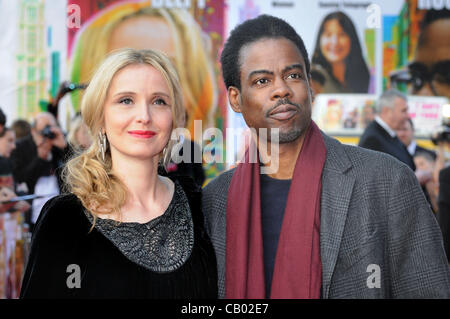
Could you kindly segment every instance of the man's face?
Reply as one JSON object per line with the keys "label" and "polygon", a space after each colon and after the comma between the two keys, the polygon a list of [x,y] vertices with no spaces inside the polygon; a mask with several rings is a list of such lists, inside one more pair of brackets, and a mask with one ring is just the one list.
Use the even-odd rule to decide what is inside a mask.
{"label": "man's face", "polygon": [[41,113],[43,114],[38,114],[36,118],[36,125],[33,130],[37,133],[39,133],[48,125],[51,127],[57,127],[57,124],[55,119],[52,115],[45,113]]}
{"label": "man's face", "polygon": [[448,67],[450,59],[450,19],[441,19],[432,23],[425,28],[423,35],[424,41],[419,45],[418,45],[415,53],[414,62],[424,66],[430,72],[434,71],[432,84],[434,88],[434,92],[429,83],[425,83],[421,88],[411,93],[419,95],[434,95],[445,96],[450,99],[450,84],[448,81],[449,77],[448,72],[449,72]]}
{"label": "man's face", "polygon": [[276,39],[263,39],[242,47],[240,55],[241,77],[241,91],[233,87],[229,87],[228,94],[233,110],[242,114],[249,128],[255,128],[258,133],[258,128],[269,128],[268,136],[270,136],[270,128],[279,128],[279,137],[280,143],[289,143],[298,139],[305,131],[311,121],[311,93],[303,57],[297,48],[291,41],[284,38]]}
{"label": "man's face", "polygon": [[416,166],[417,170],[433,172],[434,168],[434,163],[425,157],[425,156],[418,155],[414,157],[414,162]]}
{"label": "man's face", "polygon": [[401,128],[405,124],[408,119],[409,116],[408,111],[408,107],[407,102],[403,99],[397,96],[394,100],[394,106],[390,109],[389,113],[389,120],[388,124],[393,130],[397,130]]}
{"label": "man's face", "polygon": [[406,121],[404,125],[402,125],[398,130],[397,128],[396,133],[398,137],[405,146],[409,146],[411,144],[413,137],[413,130],[409,121]]}

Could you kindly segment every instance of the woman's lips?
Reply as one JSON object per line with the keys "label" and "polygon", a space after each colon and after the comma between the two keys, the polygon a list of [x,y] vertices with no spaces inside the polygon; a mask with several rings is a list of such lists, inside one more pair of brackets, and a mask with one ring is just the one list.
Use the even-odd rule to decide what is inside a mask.
{"label": "woman's lips", "polygon": [[139,138],[150,138],[157,134],[156,133],[152,131],[144,131],[137,130],[133,131],[129,131],[128,133],[133,136]]}

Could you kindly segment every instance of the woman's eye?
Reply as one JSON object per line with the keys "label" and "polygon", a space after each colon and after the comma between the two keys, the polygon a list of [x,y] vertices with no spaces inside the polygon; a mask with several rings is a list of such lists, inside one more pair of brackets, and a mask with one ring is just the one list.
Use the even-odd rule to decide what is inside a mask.
{"label": "woman's eye", "polygon": [[154,104],[161,105],[167,105],[166,101],[164,99],[158,98],[160,99],[156,99],[154,102]]}
{"label": "woman's eye", "polygon": [[124,98],[120,100],[119,103],[122,104],[129,105],[133,103],[132,99],[128,98]]}

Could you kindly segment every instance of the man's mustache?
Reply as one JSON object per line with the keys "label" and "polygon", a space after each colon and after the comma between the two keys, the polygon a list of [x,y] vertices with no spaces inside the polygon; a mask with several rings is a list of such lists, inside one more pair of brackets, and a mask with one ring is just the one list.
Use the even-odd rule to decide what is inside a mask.
{"label": "man's mustache", "polygon": [[288,104],[293,106],[297,108],[299,112],[300,110],[301,112],[301,106],[302,105],[291,102],[288,98],[282,98],[277,101],[274,106],[269,109],[266,113],[266,117],[269,117],[270,113],[275,109],[281,105],[288,105]]}

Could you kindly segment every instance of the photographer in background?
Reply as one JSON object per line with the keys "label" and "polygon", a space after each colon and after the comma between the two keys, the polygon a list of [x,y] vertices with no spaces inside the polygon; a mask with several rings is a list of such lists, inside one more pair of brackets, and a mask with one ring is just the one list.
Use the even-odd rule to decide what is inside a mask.
{"label": "photographer in background", "polygon": [[33,200],[32,209],[32,214],[29,221],[31,225],[35,224],[43,204],[50,198],[60,193],[62,185],[60,177],[57,170],[63,163],[67,149],[67,143],[64,134],[57,124],[55,117],[50,113],[45,112],[37,115],[32,123],[31,134],[16,142],[16,148],[11,155],[11,160],[13,168],[13,174],[17,183],[25,182],[28,188],[29,193],[42,196],[49,195]]}

